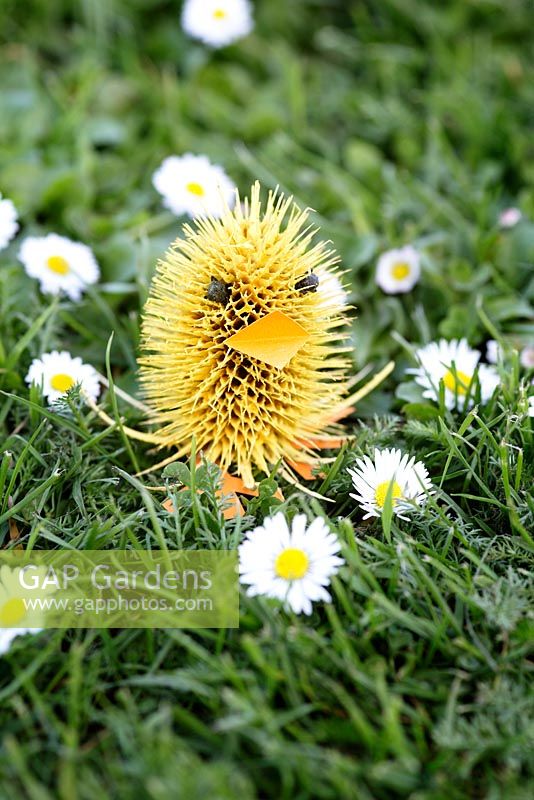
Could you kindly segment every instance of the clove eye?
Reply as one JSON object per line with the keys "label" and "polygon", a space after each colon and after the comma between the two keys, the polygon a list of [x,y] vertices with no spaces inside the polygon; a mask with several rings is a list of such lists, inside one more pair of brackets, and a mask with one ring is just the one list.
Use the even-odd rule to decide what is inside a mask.
{"label": "clove eye", "polygon": [[295,289],[296,289],[302,293],[316,292],[319,285],[319,277],[313,273],[308,274],[298,280],[295,285]]}
{"label": "clove eye", "polygon": [[231,285],[212,277],[205,296],[209,300],[220,304],[226,306],[230,299],[230,291]]}

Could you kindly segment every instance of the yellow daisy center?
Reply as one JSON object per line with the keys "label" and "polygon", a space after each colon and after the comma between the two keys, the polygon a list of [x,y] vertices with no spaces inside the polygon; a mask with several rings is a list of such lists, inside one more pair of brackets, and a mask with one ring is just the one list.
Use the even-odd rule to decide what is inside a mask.
{"label": "yellow daisy center", "polygon": [[191,182],[186,185],[186,189],[192,194],[200,197],[204,196],[205,192],[203,186],[196,182]]}
{"label": "yellow daisy center", "polygon": [[397,262],[392,266],[391,273],[392,277],[396,280],[400,281],[406,278],[410,273],[410,267],[408,263],[404,262]]}
{"label": "yellow daisy center", "polygon": [[[383,508],[385,504],[386,497],[392,482],[391,481],[384,481],[377,486],[375,492],[375,501],[378,507]],[[403,493],[399,484],[394,480],[391,493],[392,499],[392,505],[394,505],[398,499],[403,497]]]}
{"label": "yellow daisy center", "polygon": [[288,581],[301,579],[307,573],[309,565],[309,558],[302,550],[294,548],[287,548],[278,555],[275,564],[275,571],[278,577]]}
{"label": "yellow daisy center", "polygon": [[218,8],[213,11],[213,18],[219,20],[224,19],[227,15],[226,11],[222,9]]}
{"label": "yellow daisy center", "polygon": [[471,382],[472,378],[465,373],[458,370],[454,372],[449,370],[444,374],[443,379],[444,386],[452,392],[461,395],[465,395]]}
{"label": "yellow daisy center", "polygon": [[23,619],[26,613],[26,609],[23,600],[18,597],[8,599],[0,608],[0,626],[8,626],[15,625]]}
{"label": "yellow daisy center", "polygon": [[61,256],[52,256],[47,259],[47,267],[53,272],[60,275],[65,275],[69,273],[70,269],[69,262]]}
{"label": "yellow daisy center", "polygon": [[59,373],[52,376],[50,383],[51,387],[56,391],[63,393],[68,391],[70,389],[75,385],[75,381],[72,376],[63,373]]}

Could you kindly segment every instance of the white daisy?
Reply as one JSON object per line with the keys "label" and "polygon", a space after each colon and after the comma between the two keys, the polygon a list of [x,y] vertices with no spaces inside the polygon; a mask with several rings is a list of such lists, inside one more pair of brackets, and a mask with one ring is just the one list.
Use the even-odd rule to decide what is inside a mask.
{"label": "white daisy", "polygon": [[192,217],[207,215],[219,217],[225,212],[225,202],[231,208],[235,202],[235,186],[220,166],[212,164],[206,156],[196,156],[189,153],[182,156],[171,156],[166,158],[155,172],[152,179],[154,187],[162,195],[165,206],[178,216],[186,214]]}
{"label": "white daisy", "polygon": [[521,350],[519,358],[520,363],[523,368],[529,370],[534,368],[534,346],[526,346]]}
{"label": "white daisy", "polygon": [[492,339],[487,341],[486,348],[486,358],[489,363],[494,364],[498,363],[500,357],[502,357],[503,353],[501,345],[496,340]]}
{"label": "white daisy", "polygon": [[83,391],[95,402],[100,393],[99,375],[92,366],[83,363],[80,357],[72,357],[67,351],[44,353],[41,358],[33,359],[25,380],[29,384],[34,383],[38,386],[42,386],[43,395],[51,403],[63,396],[75,385],[80,384]]}
{"label": "white daisy", "polygon": [[319,280],[317,291],[321,299],[321,305],[325,308],[331,308],[336,309],[348,303],[348,293],[337,274],[325,269],[323,270],[317,270],[317,276]]}
{"label": "white daisy", "polygon": [[239,546],[239,553],[241,582],[249,585],[247,592],[248,596],[261,595],[281,600],[296,613],[312,614],[312,602],[319,600],[330,601],[330,596],[324,587],[329,585],[331,577],[345,561],[336,555],[340,549],[339,541],[321,518],[317,518],[307,527],[306,515],[298,515],[292,520],[291,529],[281,512],[265,519],[263,524],[247,534],[245,541]]}
{"label": "white daisy", "polygon": [[374,450],[374,461],[367,456],[357,459],[354,468],[347,470],[351,476],[356,493],[351,495],[366,513],[364,519],[372,516],[379,517],[382,513],[390,486],[393,510],[395,514],[404,519],[408,513],[425,502],[428,494],[434,491],[424,463],[406,455],[397,449]]}
{"label": "white daisy", "polygon": [[499,216],[499,224],[501,228],[509,229],[516,226],[522,218],[522,214],[519,208],[514,207],[510,207],[502,211]]}
{"label": "white daisy", "polygon": [[56,295],[63,291],[72,301],[79,300],[86,286],[96,283],[100,273],[98,265],[90,248],[85,245],[56,234],[49,234],[43,237],[29,237],[24,240],[19,252],[19,259],[23,264],[28,275],[39,280],[41,291],[46,294]]}
{"label": "white daisy", "polygon": [[387,294],[405,293],[411,291],[418,281],[420,276],[420,255],[414,247],[408,245],[399,249],[395,249],[384,252],[378,259],[375,279],[378,286]]}
{"label": "white daisy", "polygon": [[478,366],[478,382],[483,403],[488,401],[499,384],[499,376],[494,367],[479,363],[480,352],[469,347],[466,339],[448,341],[442,339],[437,342],[433,342],[416,351],[416,357],[419,364],[418,368],[411,368],[406,371],[414,375],[417,383],[424,388],[423,396],[438,402],[440,382],[442,380],[445,388],[445,404],[448,409],[464,409],[468,393],[468,407],[473,405],[476,386],[475,375]]}
{"label": "white daisy", "polygon": [[[0,568],[0,655],[8,651],[15,637],[28,633],[36,633],[40,631],[44,622],[44,612],[38,608],[27,607],[26,602],[33,594],[34,598],[36,593],[24,587],[19,580],[20,566],[13,569],[4,564]],[[39,589],[39,597],[51,593],[53,589]]]}
{"label": "white daisy", "polygon": [[226,46],[248,35],[253,30],[253,24],[251,6],[248,0],[186,0],[182,14],[182,25],[185,32],[189,35],[215,48]]}
{"label": "white daisy", "polygon": [[4,249],[15,235],[19,227],[17,220],[18,220],[18,215],[15,207],[11,200],[3,199],[0,193],[0,250]]}
{"label": "white daisy", "polygon": [[534,417],[534,395],[532,395],[532,396],[528,398],[529,406],[528,413],[530,417]]}

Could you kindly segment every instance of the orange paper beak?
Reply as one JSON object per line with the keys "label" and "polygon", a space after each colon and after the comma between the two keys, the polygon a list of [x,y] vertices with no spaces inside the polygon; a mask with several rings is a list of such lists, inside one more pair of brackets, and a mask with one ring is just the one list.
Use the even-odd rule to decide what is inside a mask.
{"label": "orange paper beak", "polygon": [[271,366],[283,369],[309,339],[310,335],[302,326],[280,311],[274,311],[243,329],[226,340],[226,345],[245,355],[255,358]]}

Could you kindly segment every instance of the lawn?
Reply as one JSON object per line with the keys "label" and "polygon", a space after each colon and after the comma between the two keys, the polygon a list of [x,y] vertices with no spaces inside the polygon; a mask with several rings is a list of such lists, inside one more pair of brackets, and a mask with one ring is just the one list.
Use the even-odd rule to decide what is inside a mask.
{"label": "lawn", "polygon": [[[227,47],[211,48],[183,32],[180,0],[3,0],[0,4],[0,190],[17,208],[20,228],[0,257],[0,539],[2,549],[234,549],[271,515],[321,517],[339,541],[344,564],[330,581],[331,602],[316,602],[310,616],[241,588],[239,629],[52,629],[16,637],[0,658],[0,799],[13,800],[169,800],[331,799],[340,800],[526,800],[534,795],[534,696],[532,689],[534,506],[534,419],[529,415],[534,339],[534,83],[532,71],[534,12],[530,0],[420,0],[254,0],[254,31]],[[188,220],[166,208],[151,179],[165,157],[204,154],[248,197],[253,183],[291,195],[338,254],[348,298],[349,371],[361,386],[393,361],[393,370],[342,422],[348,442],[323,453],[326,460],[310,481],[290,482],[278,463],[267,476],[256,469],[260,496],[241,496],[244,515],[226,520],[217,492],[219,470],[186,454],[181,463],[143,474],[170,453],[128,437],[124,427],[146,432],[138,367],[143,312],[158,261]],[[394,513],[396,499],[390,487],[381,514],[365,519],[349,471],[377,449],[397,448],[425,464],[434,490],[405,520]],[[46,293],[18,259],[23,240],[54,233],[91,247],[101,272],[79,299]],[[409,374],[423,346],[440,339],[466,339],[487,364],[486,343],[497,340],[496,390],[466,389],[453,373],[457,402],[447,402],[445,377],[434,399]],[[76,387],[51,408],[39,387],[25,381],[32,361],[53,350],[67,350],[107,379],[97,404],[113,421],[107,425]],[[380,254],[409,244],[416,253],[422,275],[409,291],[391,294],[376,283]],[[510,207],[521,210],[512,224],[500,215]]]}

